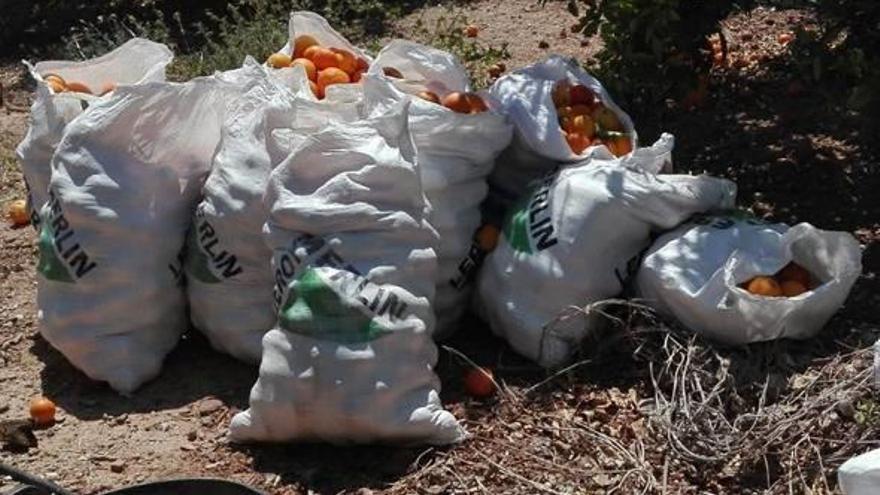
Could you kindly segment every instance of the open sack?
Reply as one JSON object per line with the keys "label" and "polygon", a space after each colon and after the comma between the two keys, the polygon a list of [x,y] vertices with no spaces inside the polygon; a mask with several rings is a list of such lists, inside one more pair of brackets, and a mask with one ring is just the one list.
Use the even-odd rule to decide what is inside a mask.
{"label": "open sack", "polygon": [[[233,417],[229,430],[234,441],[320,440],[335,443],[377,442],[447,444],[461,440],[465,433],[453,416],[442,408],[439,398],[439,380],[432,370],[438,355],[432,339],[436,233],[428,223],[428,211],[414,159],[414,148],[407,127],[406,101],[388,110],[384,104],[380,115],[344,125],[333,121],[298,145],[287,159],[271,172],[265,200],[270,213],[264,232],[271,249],[278,325],[264,336],[259,377],[251,392],[249,409]],[[372,97],[368,80],[365,87],[368,109]]]}
{"label": "open sack", "polygon": [[[480,206],[488,191],[486,179],[493,167],[495,158],[511,141],[512,127],[504,116],[498,113],[489,95],[483,94],[490,108],[482,113],[464,114],[418,97],[412,97],[409,109],[409,129],[416,146],[416,157],[421,175],[423,189],[432,209],[430,223],[440,234],[440,244],[437,249],[438,263],[435,306],[438,321],[434,337],[440,339],[450,335],[468,306],[472,280],[476,267],[469,259],[473,237],[481,222]],[[388,101],[394,101],[429,90],[441,98],[451,92],[471,92],[470,82],[466,70],[451,53],[404,40],[393,40],[379,53],[369,72],[381,78],[385,67],[395,68],[402,75],[402,79],[388,78],[395,90]]]}
{"label": "open sack", "polygon": [[[796,225],[772,224],[734,213],[699,215],[689,223],[659,237],[644,257],[637,279],[638,291],[645,302],[665,314],[675,316],[686,328],[726,344],[741,344],[783,338],[807,339],[814,336],[843,304],[861,271],[861,252],[857,241],[849,233],[824,231],[805,223]],[[808,273],[793,293],[768,296],[751,293],[742,286],[757,276],[770,276],[781,272],[792,261]]]}
{"label": "open sack", "polygon": [[[116,87],[165,80],[165,68],[173,60],[173,54],[165,45],[139,38],[133,38],[105,55],[84,61],[43,61],[27,66],[37,86],[34,100],[30,108],[28,132],[16,150],[28,191],[28,200],[32,224],[37,228],[40,220],[37,214],[48,199],[48,189],[51,172],[50,163],[56,148],[63,136],[67,125],[83,112],[92,102],[109,97]],[[59,85],[59,77],[64,81],[80,83],[86,87],[75,86],[70,89]]]}
{"label": "open sack", "polygon": [[735,186],[731,181],[704,176],[657,175],[657,158],[671,153],[673,138],[667,134],[650,148],[642,148],[625,158],[593,158],[563,167],[534,184],[532,192],[524,196],[508,215],[498,247],[487,257],[479,276],[476,310],[486,318],[493,332],[505,338],[516,351],[546,367],[556,367],[564,364],[578,348],[582,339],[597,326],[600,316],[595,312],[580,312],[559,318],[568,308],[585,306],[620,294],[625,281],[635,269],[639,253],[649,246],[651,232],[672,228],[695,213],[734,204]]}
{"label": "open sack", "polygon": [[252,63],[241,69],[180,84],[159,82],[117,87],[112,96],[92,103],[89,110],[69,124],[53,158],[48,201],[42,211],[38,273],[38,298],[40,333],[90,378],[108,382],[114,389],[127,394],[159,373],[162,361],[188,325],[179,258],[187,230],[218,142],[227,107],[256,81],[266,77],[262,68]]}

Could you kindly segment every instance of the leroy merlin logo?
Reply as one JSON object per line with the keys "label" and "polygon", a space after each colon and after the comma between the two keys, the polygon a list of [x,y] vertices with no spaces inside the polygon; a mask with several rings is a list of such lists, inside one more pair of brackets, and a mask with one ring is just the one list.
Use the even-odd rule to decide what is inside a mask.
{"label": "leroy merlin logo", "polygon": [[74,282],[91,272],[97,265],[81,245],[76,241],[77,235],[62,211],[60,203],[54,193],[50,191],[50,195],[46,210],[48,216],[41,225],[39,237],[39,249],[40,255],[37,269],[48,279],[61,282]]}
{"label": "leroy merlin logo", "polygon": [[342,343],[361,343],[371,341],[391,332],[394,323],[406,316],[408,305],[393,289],[380,286],[370,281],[350,265],[321,238],[306,235],[296,239],[288,250],[276,254],[275,265],[275,300],[278,307],[279,325],[289,332]]}
{"label": "leroy merlin logo", "polygon": [[220,241],[214,228],[204,216],[201,206],[196,213],[196,220],[189,233],[186,268],[189,274],[204,283],[218,283],[242,273],[243,269],[236,256],[219,247]]}
{"label": "leroy merlin logo", "polygon": [[542,179],[534,193],[526,196],[519,204],[515,206],[504,226],[504,235],[510,245],[514,250],[530,254],[537,251],[542,251],[558,243],[555,233],[549,208],[550,193],[555,176],[555,171]]}

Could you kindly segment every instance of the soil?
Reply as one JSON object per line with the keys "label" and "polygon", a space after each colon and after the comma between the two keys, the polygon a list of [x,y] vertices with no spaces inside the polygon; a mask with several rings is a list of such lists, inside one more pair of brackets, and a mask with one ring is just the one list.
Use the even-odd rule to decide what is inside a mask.
{"label": "soil", "polygon": [[[450,346],[478,364],[491,367],[504,387],[493,399],[475,400],[464,396],[459,378],[468,365],[455,351],[442,350],[439,364],[444,403],[465,423],[473,438],[452,449],[407,449],[308,445],[234,447],[225,439],[228,420],[245,405],[257,370],[211,350],[199,334],[190,332],[167,359],[161,376],[127,398],[77,372],[37,334],[35,234],[30,227],[16,229],[3,225],[0,236],[0,421],[25,418],[30,398],[47,395],[61,408],[57,425],[35,432],[40,445],[24,453],[2,452],[3,461],[88,495],[139,482],[177,476],[208,476],[239,480],[274,494],[313,493],[572,493],[633,492],[641,478],[655,477],[669,493],[758,493],[763,479],[753,488],[703,472],[705,468],[671,456],[663,440],[649,431],[643,402],[653,396],[646,366],[623,355],[594,361],[545,382],[546,375],[505,347],[476,319],[468,319]],[[644,142],[666,130],[677,135],[676,168],[683,172],[708,172],[738,181],[740,203],[766,218],[789,222],[808,221],[824,228],[851,231],[864,246],[864,272],[844,309],[831,322],[820,340],[828,354],[841,351],[838,342],[865,347],[880,327],[880,200],[875,196],[880,187],[877,156],[843,109],[817,105],[813,88],[791,91],[792,72],[775,34],[806,21],[803,12],[759,10],[733,15],[726,24],[736,42],[731,57],[762,53],[760,61],[716,69],[706,102],[691,111],[672,104],[665,121],[636,120]],[[511,69],[556,52],[584,58],[595,52],[596,42],[563,33],[574,21],[561,2],[550,2],[542,9],[531,1],[477,1],[462,7],[487,43],[509,42]],[[9,63],[0,72],[5,104],[0,111],[0,201],[23,197],[23,186],[12,152],[26,131],[28,88],[19,66]],[[445,15],[444,8],[430,7],[404,18],[397,27],[404,34],[418,18]],[[834,485],[833,472],[843,459],[835,459],[816,475]],[[0,477],[0,489],[12,485]]]}

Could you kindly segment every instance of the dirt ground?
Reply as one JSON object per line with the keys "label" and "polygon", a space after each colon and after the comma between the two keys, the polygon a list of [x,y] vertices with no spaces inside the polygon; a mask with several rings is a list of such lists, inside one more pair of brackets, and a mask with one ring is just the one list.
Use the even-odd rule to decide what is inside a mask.
{"label": "dirt ground", "polygon": [[[229,418],[244,407],[257,370],[213,351],[197,333],[188,334],[168,358],[161,376],[130,397],[122,397],[76,371],[36,333],[35,235],[30,227],[15,229],[3,225],[0,236],[0,420],[24,417],[30,398],[45,394],[61,408],[58,425],[35,433],[40,445],[24,453],[0,452],[3,460],[82,493],[92,494],[143,481],[178,476],[210,476],[240,480],[273,494],[332,493],[634,493],[636,487],[650,487],[648,493],[761,493],[768,487],[763,474],[750,481],[711,475],[709,469],[674,457],[649,424],[646,402],[654,397],[645,364],[616,353],[552,379],[491,337],[481,323],[470,318],[450,345],[481,365],[492,366],[505,389],[493,399],[478,401],[463,395],[459,378],[466,365],[455,352],[442,351],[439,365],[445,405],[465,423],[473,439],[452,449],[336,448],[322,445],[234,446],[225,439]],[[738,46],[733,56],[763,53],[761,61],[723,70],[714,76],[710,96],[702,108],[667,112],[667,121],[635,121],[644,141],[651,141],[662,129],[677,135],[676,168],[681,172],[707,172],[737,180],[741,204],[770,219],[789,222],[808,221],[820,227],[852,232],[864,246],[864,272],[845,307],[823,332],[821,356],[785,376],[790,381],[825,363],[830,355],[867,346],[880,329],[880,210],[878,161],[842,109],[816,106],[810,87],[794,93],[783,48],[776,46],[776,34],[804,20],[800,12],[757,10],[727,20]],[[492,43],[509,41],[512,69],[554,52],[585,58],[596,51],[595,43],[564,32],[573,21],[560,2],[550,2],[543,10],[530,1],[474,1],[464,13],[482,28],[480,36]],[[27,103],[28,91],[22,72],[12,64],[0,70],[7,105],[0,107],[0,202],[24,196],[21,178],[14,163],[13,149],[25,134],[27,113],[16,110]],[[429,7],[401,21],[398,29],[405,34],[419,16],[429,19],[447,11]],[[867,434],[865,428],[837,416],[841,428],[825,435]],[[816,475],[834,485],[833,471],[842,459],[835,459]],[[814,493],[829,491],[820,483]],[[632,112],[649,115],[649,108]],[[791,355],[801,347],[785,348]]]}

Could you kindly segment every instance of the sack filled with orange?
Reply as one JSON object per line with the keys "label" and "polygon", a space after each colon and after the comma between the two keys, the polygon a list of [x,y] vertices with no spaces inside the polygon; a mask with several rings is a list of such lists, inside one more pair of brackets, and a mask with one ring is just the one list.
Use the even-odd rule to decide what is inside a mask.
{"label": "sack filled with orange", "polygon": [[631,153],[637,144],[637,136],[632,120],[614,101],[599,81],[583,70],[576,60],[559,56],[552,56],[545,60],[509,73],[496,80],[490,91],[494,99],[498,101],[500,111],[508,115],[516,131],[511,145],[498,161],[499,165],[490,178],[491,200],[488,206],[489,214],[500,221],[507,209],[526,192],[528,184],[564,164],[577,162],[593,157],[602,159],[625,156]]}
{"label": "sack filled with orange", "polygon": [[797,225],[772,224],[734,212],[698,216],[679,228],[658,238],[643,260],[637,279],[640,296],[661,312],[674,316],[693,331],[728,344],[743,344],[780,338],[803,339],[813,337],[844,302],[861,269],[861,252],[857,241],[849,233],[820,230],[805,222]]}
{"label": "sack filled with orange", "polygon": [[481,223],[480,205],[486,195],[487,187],[486,179],[498,154],[509,144],[512,134],[512,126],[504,116],[497,112],[489,94],[473,91],[467,71],[456,57],[448,52],[405,40],[393,40],[379,53],[369,71],[369,75],[389,82],[394,93],[392,101],[411,99],[409,111],[409,128],[415,144],[423,190],[432,207],[430,222],[440,235],[441,243],[437,249],[438,272],[435,278],[437,323],[435,338],[442,339],[452,334],[467,307],[471,280],[485,255],[474,237]]}
{"label": "sack filled with orange", "polygon": [[[328,94],[328,87],[358,83],[370,64],[370,57],[350,43],[339,33],[330,26],[326,19],[312,12],[299,11],[291,13],[289,24],[290,39],[284,47],[267,58],[266,65],[275,69],[293,68],[297,70],[303,70],[311,83],[313,93],[317,99],[324,99]],[[335,88],[331,91],[343,90],[348,88]]]}
{"label": "sack filled with orange", "polygon": [[165,68],[173,60],[173,54],[167,46],[144,39],[134,38],[105,54],[95,58],[81,61],[41,61],[34,64],[24,62],[36,84],[36,92],[29,116],[30,127],[25,137],[16,150],[28,191],[29,216],[34,227],[38,227],[40,220],[38,212],[48,199],[48,187],[50,176],[50,162],[68,124],[87,109],[92,102],[112,95],[117,85],[130,85],[165,80]]}

